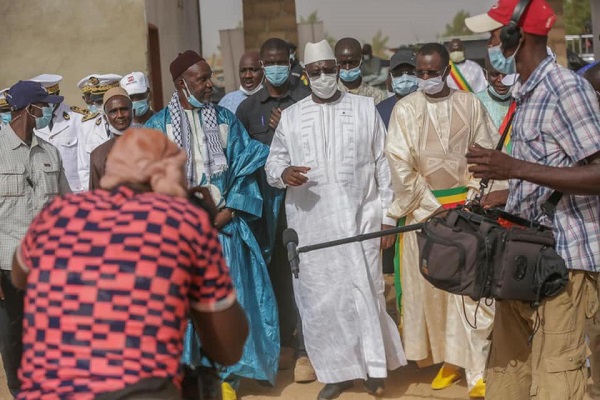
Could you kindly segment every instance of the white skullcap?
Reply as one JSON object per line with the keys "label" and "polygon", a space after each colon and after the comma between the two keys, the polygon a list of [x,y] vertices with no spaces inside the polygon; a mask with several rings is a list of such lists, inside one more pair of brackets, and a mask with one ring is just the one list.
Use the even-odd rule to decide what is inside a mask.
{"label": "white skullcap", "polygon": [[141,72],[132,72],[124,76],[120,81],[120,86],[127,91],[130,96],[132,95],[146,93],[149,87],[145,74]]}
{"label": "white skullcap", "polygon": [[332,47],[325,39],[317,43],[308,42],[305,47],[304,56],[304,65],[305,65],[319,61],[330,60],[335,60],[335,56]]}

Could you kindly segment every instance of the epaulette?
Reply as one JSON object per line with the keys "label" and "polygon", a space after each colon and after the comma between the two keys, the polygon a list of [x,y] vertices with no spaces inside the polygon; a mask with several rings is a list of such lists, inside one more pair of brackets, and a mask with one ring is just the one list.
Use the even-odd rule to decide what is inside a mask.
{"label": "epaulette", "polygon": [[97,112],[93,112],[95,113],[89,113],[85,115],[82,119],[82,122],[85,122],[93,119],[99,115],[101,113]]}
{"label": "epaulette", "polygon": [[72,111],[83,115],[87,115],[90,114],[89,110],[81,108],[77,106],[71,106],[70,109]]}

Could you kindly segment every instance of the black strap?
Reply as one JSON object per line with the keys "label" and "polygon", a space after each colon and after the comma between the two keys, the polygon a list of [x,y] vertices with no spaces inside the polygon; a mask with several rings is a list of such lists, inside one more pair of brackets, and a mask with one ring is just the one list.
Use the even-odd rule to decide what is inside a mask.
{"label": "black strap", "polygon": [[553,219],[556,209],[557,204],[562,199],[563,193],[559,191],[554,190],[545,202],[541,206],[543,212],[551,219]]}

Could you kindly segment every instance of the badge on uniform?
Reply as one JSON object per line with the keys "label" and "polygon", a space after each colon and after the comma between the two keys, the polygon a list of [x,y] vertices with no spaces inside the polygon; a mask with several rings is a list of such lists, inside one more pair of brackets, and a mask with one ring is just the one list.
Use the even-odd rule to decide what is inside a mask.
{"label": "badge on uniform", "polygon": [[99,118],[97,119],[95,124],[98,126],[101,124],[102,120],[102,118]]}
{"label": "badge on uniform", "polygon": [[67,112],[63,112],[63,116],[64,120],[68,120],[66,121],[70,120],[70,116]]}

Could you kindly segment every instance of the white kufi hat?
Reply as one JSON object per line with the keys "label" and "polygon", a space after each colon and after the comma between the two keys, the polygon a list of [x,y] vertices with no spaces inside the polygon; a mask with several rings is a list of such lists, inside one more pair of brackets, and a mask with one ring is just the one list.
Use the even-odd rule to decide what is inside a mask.
{"label": "white kufi hat", "polygon": [[304,65],[305,65],[319,61],[330,60],[335,60],[334,52],[331,46],[326,39],[321,41],[317,43],[308,42],[305,47],[304,56]]}

